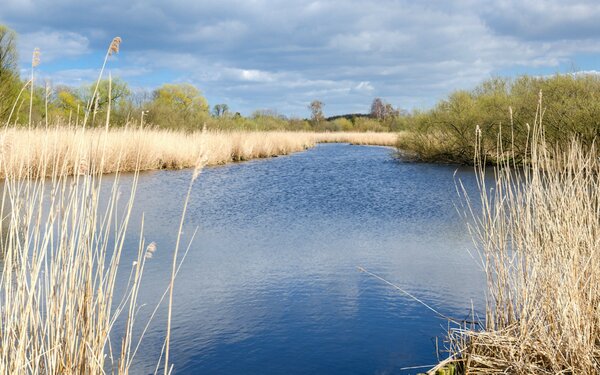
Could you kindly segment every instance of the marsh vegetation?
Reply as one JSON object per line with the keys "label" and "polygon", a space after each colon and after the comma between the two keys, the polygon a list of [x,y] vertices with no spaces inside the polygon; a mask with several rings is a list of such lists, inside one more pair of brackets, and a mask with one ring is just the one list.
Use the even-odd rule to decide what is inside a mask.
{"label": "marsh vegetation", "polygon": [[[506,373],[516,374],[569,373],[591,374],[600,371],[598,356],[600,337],[600,320],[598,282],[600,271],[598,248],[600,223],[598,214],[600,205],[598,172],[600,167],[594,142],[574,137],[559,144],[548,142],[544,115],[541,92],[527,142],[528,148],[518,163],[510,148],[499,149],[500,154],[509,153],[509,158],[502,157],[493,169],[494,181],[487,179],[485,153],[475,153],[480,197],[469,197],[477,202],[476,207],[468,204],[467,215],[475,219],[471,229],[478,248],[480,263],[487,277],[487,303],[485,315],[478,324],[451,330],[451,363],[456,363],[463,372],[477,374]],[[499,135],[498,148],[502,145]]]}
{"label": "marsh vegetation", "polygon": [[[39,51],[34,52],[30,79],[23,83],[16,70],[11,30],[0,28],[0,118],[5,125],[0,134],[0,175],[3,179],[2,221],[2,276],[0,280],[0,373],[129,373],[146,329],[136,337],[138,299],[146,265],[153,258],[157,245],[144,239],[144,219],[139,222],[141,229],[132,264],[121,262],[130,226],[140,170],[192,168],[179,226],[174,229],[169,277],[159,300],[167,299],[163,349],[155,362],[168,374],[174,283],[180,264],[181,235],[193,183],[204,166],[289,154],[329,142],[396,146],[418,160],[476,165],[480,201],[467,206],[487,285],[486,318],[450,332],[452,361],[459,362],[468,373],[598,373],[600,332],[598,243],[600,206],[596,138],[600,133],[600,79],[595,75],[563,75],[489,80],[470,91],[457,91],[428,111],[400,112],[382,101],[374,101],[371,115],[324,118],[321,101],[311,103],[312,119],[290,119],[264,109],[244,118],[221,103],[211,109],[199,90],[192,86],[167,84],[137,100],[123,81],[102,76],[109,56],[118,52],[120,40],[115,37],[108,50],[97,82],[77,89],[36,84],[34,70],[40,62]],[[362,206],[354,212],[324,204],[341,196],[338,188],[345,185],[348,193],[358,194],[337,175],[329,177],[336,181],[314,206],[381,224],[371,208],[386,204],[361,195],[372,206]],[[402,187],[376,185],[374,190],[386,198],[391,190],[409,197],[402,205],[423,226],[430,210],[410,205],[424,198],[414,195],[432,184],[428,179],[414,185],[405,177]],[[120,196],[119,179],[123,171],[133,172],[126,197]],[[124,296],[115,300],[117,280],[120,273],[128,274]],[[105,173],[114,173],[108,196],[101,194]],[[373,175],[364,174],[357,179],[368,192]],[[493,182],[485,171],[487,164],[495,164]],[[119,319],[125,320],[122,333],[112,331]],[[383,206],[386,220],[396,220]],[[352,168],[338,160],[348,175]],[[434,197],[424,197],[434,210]],[[423,170],[432,166],[417,164]]]}

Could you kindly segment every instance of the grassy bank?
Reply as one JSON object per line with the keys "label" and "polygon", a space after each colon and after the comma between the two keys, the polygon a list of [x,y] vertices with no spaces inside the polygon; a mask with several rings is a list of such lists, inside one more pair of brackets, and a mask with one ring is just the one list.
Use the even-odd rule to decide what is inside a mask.
{"label": "grassy bank", "polygon": [[[0,150],[5,157],[0,168],[0,176],[4,176],[13,171],[26,168],[33,174],[51,175],[57,167],[64,173],[71,174],[89,166],[101,167],[103,172],[146,170],[168,168],[193,168],[201,157],[209,165],[217,165],[237,161],[282,155],[307,149],[320,142],[346,142],[356,144],[394,146],[397,140],[397,133],[322,133],[300,132],[203,132],[187,133],[167,130],[137,129],[114,129],[106,130],[58,127],[49,129],[37,128],[30,130],[23,128],[9,128],[0,133]],[[79,158],[83,158],[83,166]]]}
{"label": "grassy bank", "polygon": [[592,374],[600,372],[600,217],[600,163],[594,146],[589,146],[579,140],[573,140],[562,148],[551,147],[546,140],[545,127],[541,126],[542,111],[538,111],[536,122],[532,124],[529,156],[515,174],[515,166],[507,161],[495,167],[496,180],[493,186],[486,185],[481,160],[478,160],[482,211],[474,214],[479,220],[473,231],[478,244],[483,268],[487,275],[488,304],[483,329],[454,331],[455,340],[454,355],[464,363],[467,373],[488,374],[506,373],[515,374]]}

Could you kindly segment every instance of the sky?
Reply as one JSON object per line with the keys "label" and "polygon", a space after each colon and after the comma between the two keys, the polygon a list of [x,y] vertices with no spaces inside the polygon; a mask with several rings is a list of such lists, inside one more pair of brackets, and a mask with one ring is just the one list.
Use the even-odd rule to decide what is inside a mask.
{"label": "sky", "polygon": [[165,83],[185,82],[196,85],[212,105],[226,102],[232,110],[247,115],[258,109],[271,109],[288,116],[308,117],[308,104],[315,99],[323,101],[325,115],[368,112],[373,98],[379,97],[401,109],[427,109],[454,90],[472,88],[485,79],[498,76],[513,77],[522,74],[544,75],[582,71],[600,72],[600,3],[596,0],[508,0],[486,1],[465,0],[447,1],[421,0],[169,0],[0,0],[0,22],[17,31],[22,71],[25,75],[31,63],[31,51],[38,46],[41,51],[40,76],[56,84],[81,85],[95,80],[109,44],[114,36],[122,37],[121,52],[109,60],[108,67],[113,77],[118,76],[136,90],[151,90]]}

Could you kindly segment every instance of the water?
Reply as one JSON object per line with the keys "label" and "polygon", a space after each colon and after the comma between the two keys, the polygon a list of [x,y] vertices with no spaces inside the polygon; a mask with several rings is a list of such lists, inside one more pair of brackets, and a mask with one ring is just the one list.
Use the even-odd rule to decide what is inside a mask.
{"label": "water", "polygon": [[[289,156],[205,169],[193,188],[183,238],[189,241],[195,228],[199,229],[175,284],[171,359],[177,374],[297,374],[316,373],[339,374],[411,374],[424,370],[402,370],[403,367],[436,364],[436,337],[441,348],[448,323],[410,297],[357,269],[359,265],[404,288],[442,313],[457,318],[469,318],[472,304],[479,311],[483,305],[483,273],[469,251],[473,246],[465,224],[454,206],[461,201],[454,187],[458,178],[475,195],[475,178],[470,168],[401,162],[390,148],[329,144]],[[192,171],[154,171],[141,175],[136,200],[135,217],[145,212],[145,239],[157,243],[156,255],[148,263],[140,302],[145,304],[138,320],[143,323],[165,289],[170,271],[170,260],[185,193]],[[153,372],[164,338],[166,312],[162,308],[144,341],[135,363],[135,373]],[[133,234],[129,247],[136,248],[137,240]],[[139,223],[133,223],[132,234],[139,228]]]}

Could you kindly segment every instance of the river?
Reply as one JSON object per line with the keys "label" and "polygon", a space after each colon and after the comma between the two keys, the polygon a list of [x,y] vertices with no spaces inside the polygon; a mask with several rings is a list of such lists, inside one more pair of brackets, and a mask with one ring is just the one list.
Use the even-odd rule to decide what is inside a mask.
{"label": "river", "polygon": [[[473,168],[405,162],[397,157],[392,148],[326,144],[307,151],[286,156],[204,169],[193,188],[183,234],[186,243],[199,228],[175,284],[171,358],[176,374],[411,374],[426,370],[402,368],[437,363],[436,346],[442,351],[448,322],[414,299],[356,268],[361,266],[404,289],[443,314],[459,319],[470,318],[472,305],[479,312],[484,304],[484,276],[473,253],[473,244],[463,217],[456,211],[461,199],[455,190],[458,179],[474,197],[477,191]],[[138,319],[141,325],[167,285],[172,250],[191,170],[146,172],[140,176],[134,217],[145,214],[145,239],[157,243],[157,251],[148,264],[140,302],[145,304]],[[161,308],[136,357],[134,373],[152,373],[164,339],[165,310]],[[130,229],[134,234],[140,225],[136,221]],[[129,246],[134,247],[138,240],[132,235]]]}

